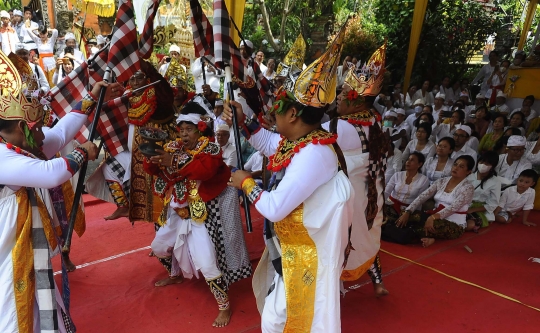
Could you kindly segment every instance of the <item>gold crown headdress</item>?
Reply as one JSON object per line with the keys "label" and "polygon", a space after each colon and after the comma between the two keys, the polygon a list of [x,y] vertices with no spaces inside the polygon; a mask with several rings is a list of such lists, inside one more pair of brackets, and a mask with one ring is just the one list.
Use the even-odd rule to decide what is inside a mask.
{"label": "gold crown headdress", "polygon": [[180,87],[187,91],[187,75],[186,71],[176,58],[172,58],[166,73],[165,72],[165,77],[169,82],[172,87]]}
{"label": "gold crown headdress", "polygon": [[23,84],[21,77],[17,68],[3,52],[0,52],[0,119],[7,120],[23,120],[28,123],[34,123],[43,119],[43,109],[37,98],[31,98],[28,100],[25,95],[27,88]]}
{"label": "gold crown headdress", "polygon": [[344,82],[357,92],[359,96],[377,96],[381,90],[383,85],[385,69],[385,60],[387,41],[375,51],[368,61],[356,72],[354,70],[350,70],[347,75]]}
{"label": "gold crown headdress", "polygon": [[[303,68],[305,57],[306,48],[306,44],[303,38],[302,34],[299,34],[296,40],[293,44],[291,48],[283,60],[278,66],[276,72],[278,74],[282,72],[284,67],[293,67],[295,66],[300,69]],[[287,76],[286,74],[282,76]]]}
{"label": "gold crown headdress", "polygon": [[326,51],[315,61],[306,68],[299,76],[294,86],[294,96],[302,104],[315,107],[323,107],[333,102],[336,97],[337,75],[336,76],[337,69],[341,55],[346,28],[346,24],[344,24]]}

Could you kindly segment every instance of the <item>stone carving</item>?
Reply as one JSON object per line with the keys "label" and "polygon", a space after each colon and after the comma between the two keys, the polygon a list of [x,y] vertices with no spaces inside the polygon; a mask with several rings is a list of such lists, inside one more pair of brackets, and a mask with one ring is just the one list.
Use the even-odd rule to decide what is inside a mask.
{"label": "stone carving", "polygon": [[64,36],[66,32],[71,31],[74,17],[74,13],[71,11],[61,10],[63,11],[57,11],[56,20],[56,28],[59,32],[59,36]]}

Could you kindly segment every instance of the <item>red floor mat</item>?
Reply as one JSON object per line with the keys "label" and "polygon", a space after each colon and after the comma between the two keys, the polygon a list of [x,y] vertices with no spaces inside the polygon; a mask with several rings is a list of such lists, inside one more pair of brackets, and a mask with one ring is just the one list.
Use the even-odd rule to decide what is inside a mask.
{"label": "red floor mat", "polygon": [[[72,259],[75,264],[90,263],[114,256],[120,256],[83,267],[70,274],[72,301],[71,312],[79,332],[120,332],[141,333],[194,332],[199,333],[216,331],[210,326],[217,313],[217,306],[204,280],[186,280],[183,284],[159,288],[152,287],[155,281],[166,276],[166,272],[156,259],[148,257],[149,250],[145,249],[122,255],[123,253],[147,247],[154,237],[153,224],[137,223],[133,226],[125,219],[105,222],[102,217],[109,214],[116,208],[112,205],[100,202],[89,196],[85,196],[87,217],[87,233],[80,239],[73,237]],[[342,331],[348,333],[368,331],[395,332],[537,332],[540,325],[540,313],[487,292],[455,281],[440,274],[382,253],[381,257],[385,283],[390,292],[389,296],[379,299],[374,296],[370,280],[366,277],[346,285],[356,287],[342,300]],[[528,228],[517,221],[510,225],[495,225],[483,230],[478,234],[468,233],[456,241],[441,241],[426,249],[419,246],[402,246],[383,242],[381,248],[502,293],[536,307],[540,307],[539,291],[540,265],[529,261],[529,257],[540,257],[540,228]],[[230,296],[233,315],[230,325],[219,332],[260,332],[260,319],[251,290],[251,278],[231,285]],[[262,219],[257,212],[252,212],[254,232],[245,236],[254,266],[264,247],[262,233]],[[474,253],[466,252],[464,245],[470,246]],[[530,220],[540,220],[538,212]],[[55,268],[60,267],[55,257]]]}

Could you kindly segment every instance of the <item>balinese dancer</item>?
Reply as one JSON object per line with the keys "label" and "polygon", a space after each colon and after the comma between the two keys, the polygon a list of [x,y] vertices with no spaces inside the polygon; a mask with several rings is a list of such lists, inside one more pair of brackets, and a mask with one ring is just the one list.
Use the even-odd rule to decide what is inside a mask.
{"label": "balinese dancer", "polygon": [[187,74],[183,68],[179,66],[173,66],[171,65],[168,70],[167,74],[167,79],[173,91],[174,97],[174,106],[177,108],[176,113],[179,113],[179,110],[189,101],[195,96],[194,92],[190,91],[187,82]]}
{"label": "balinese dancer", "polygon": [[[388,145],[380,123],[381,118],[379,114],[372,106],[382,87],[384,78],[386,44],[383,44],[372,56],[359,72],[351,71],[346,76],[342,91],[337,100],[337,111],[339,121],[335,119],[323,125],[324,128],[338,133],[338,143],[343,150],[348,165],[349,177],[354,186],[356,196],[355,213],[355,219],[351,233],[352,250],[342,280],[349,281],[357,280],[365,271],[366,256],[375,260],[367,272],[372,280],[377,296],[383,296],[388,294],[382,280],[380,260],[379,255],[375,257],[380,247],[381,228],[383,220],[382,208],[384,203],[384,178],[387,149]],[[363,235],[363,227],[367,224],[373,242],[367,242]]]}
{"label": "balinese dancer", "polygon": [[66,275],[64,278],[64,292],[61,296],[53,277],[51,257],[59,252],[63,242],[63,235],[59,230],[61,217],[57,215],[53,195],[48,189],[59,187],[70,179],[85,161],[95,159],[98,153],[97,147],[92,143],[85,143],[64,157],[51,159],[80,129],[87,119],[87,115],[91,110],[94,103],[92,96],[97,95],[103,83],[96,84],[91,95],[86,97],[74,110],[59,121],[54,128],[44,132],[42,126],[43,113],[40,103],[35,99],[24,97],[20,75],[3,53],[0,53],[0,76],[10,79],[1,81],[0,144],[0,213],[1,220],[0,257],[3,266],[0,275],[1,312],[0,321],[0,332],[74,332],[74,327],[69,314],[69,292]]}
{"label": "balinese dancer", "polygon": [[134,90],[152,82],[162,81],[158,84],[150,87],[141,92],[130,97],[127,114],[129,126],[129,130],[125,135],[124,150],[114,155],[107,153],[104,161],[88,180],[86,186],[88,193],[103,200],[115,203],[117,208],[112,215],[105,217],[106,220],[113,220],[123,217],[128,217],[131,222],[139,221],[156,222],[163,206],[161,200],[153,195],[151,191],[153,180],[142,168],[144,157],[137,147],[143,142],[138,130],[143,127],[154,127],[159,128],[167,132],[170,139],[175,139],[177,135],[174,112],[172,87],[149,63],[141,60],[141,70],[136,72],[130,79],[127,89]]}
{"label": "balinese dancer", "polygon": [[230,171],[223,161],[220,147],[210,137],[214,135],[211,124],[212,120],[200,105],[194,102],[188,102],[183,108],[177,120],[181,137],[168,143],[161,155],[152,157],[144,162],[144,170],[155,176],[154,192],[164,199],[166,204],[159,221],[160,227],[152,244],[152,250],[169,272],[169,277],[155,283],[156,287],[182,282],[183,278],[198,277],[198,270],[202,273],[218,303],[219,313],[213,324],[216,327],[223,327],[229,323],[231,315],[228,293],[229,284],[251,275],[252,270],[242,231],[242,225],[237,190],[226,185],[230,175]]}
{"label": "balinese dancer", "polygon": [[[340,316],[340,279],[346,260],[354,202],[354,190],[341,167],[345,167],[345,161],[337,143],[337,135],[321,129],[321,121],[327,105],[334,101],[336,88],[335,72],[339,58],[343,33],[341,33],[326,52],[300,75],[295,85],[294,93],[281,90],[273,107],[279,134],[270,132],[260,127],[256,120],[245,118],[239,103],[230,102],[237,108],[238,120],[246,119],[242,124],[243,134],[249,137],[249,142],[270,160],[269,169],[275,172],[276,181],[272,191],[266,192],[259,187],[248,172],[238,171],[233,173],[230,184],[243,190],[255,207],[265,218],[265,237],[267,247],[258,265],[253,281],[253,286],[259,309],[262,313],[262,332],[337,332],[341,331]],[[231,109],[226,107],[225,118],[230,119]]]}

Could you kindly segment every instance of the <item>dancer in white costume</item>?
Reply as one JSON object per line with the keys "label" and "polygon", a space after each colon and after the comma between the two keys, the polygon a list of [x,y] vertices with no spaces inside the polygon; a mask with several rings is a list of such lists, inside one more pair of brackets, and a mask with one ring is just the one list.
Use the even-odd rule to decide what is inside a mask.
{"label": "dancer in white costume", "polygon": [[[0,236],[0,312],[0,332],[72,332],[74,329],[65,300],[70,296],[65,294],[61,296],[53,278],[51,261],[51,257],[59,252],[63,238],[55,233],[59,220],[48,189],[58,186],[67,181],[80,167],[84,161],[96,159],[97,147],[92,143],[86,143],[63,158],[49,159],[70,140],[87,120],[87,114],[91,111],[94,101],[88,95],[76,109],[83,111],[73,111],[58,122],[54,129],[45,132],[41,131],[43,113],[38,101],[27,98],[21,94],[20,78],[15,68],[4,55],[0,53],[0,76],[13,76],[15,84],[0,87],[8,94],[0,97],[1,104],[7,106],[0,117],[0,214],[2,222]],[[102,82],[94,88],[93,94],[97,95]],[[117,85],[109,85],[111,91]]]}
{"label": "dancer in white costume", "polygon": [[[330,79],[335,73],[339,59],[341,33],[327,52],[300,74],[294,86],[294,94],[283,89],[278,92],[273,111],[275,115],[278,134],[259,127],[255,119],[249,119],[243,123],[243,133],[258,151],[269,157],[269,168],[276,174],[271,193],[263,191],[247,171],[234,171],[230,184],[243,190],[255,207],[265,218],[265,238],[267,247],[258,265],[253,281],[253,287],[262,316],[262,332],[340,332],[340,278],[350,250],[349,235],[355,203],[355,193],[352,185],[345,175],[345,160],[337,142],[337,135],[321,129],[321,120],[325,112],[325,106],[333,102],[335,94],[323,94],[305,89],[313,79],[319,79],[321,91],[335,91],[335,81]],[[246,118],[239,103],[231,102],[237,109],[238,119]],[[231,109],[227,106],[224,113],[227,120],[231,118]],[[371,243],[366,224],[364,225],[365,239]]]}

